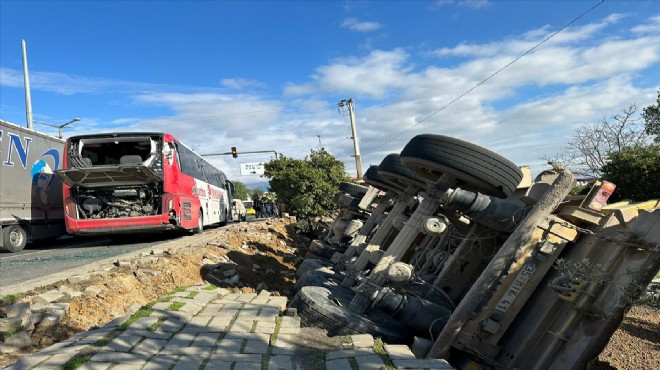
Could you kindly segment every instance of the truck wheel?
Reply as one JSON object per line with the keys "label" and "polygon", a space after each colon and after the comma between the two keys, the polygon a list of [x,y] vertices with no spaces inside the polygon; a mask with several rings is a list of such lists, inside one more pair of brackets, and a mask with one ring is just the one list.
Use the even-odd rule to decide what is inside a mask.
{"label": "truck wheel", "polygon": [[340,191],[346,194],[357,197],[361,197],[365,195],[369,188],[361,185],[348,182],[341,182],[338,187]]}
{"label": "truck wheel", "polygon": [[400,159],[400,155],[395,153],[386,156],[382,161],[378,167],[378,174],[384,179],[404,189],[405,189],[409,186],[416,186],[422,190],[426,188],[427,184],[424,178],[421,177],[403,164]]}
{"label": "truck wheel", "polygon": [[8,225],[10,226],[3,227],[2,230],[3,245],[0,249],[0,252],[17,252],[21,250],[25,247],[27,240],[27,234],[25,230],[19,225]]}
{"label": "truck wheel", "polygon": [[431,181],[436,181],[445,173],[453,176],[458,180],[458,184],[452,184],[467,190],[477,191],[487,195],[506,197],[513,193],[522,179],[523,174],[519,167],[507,159],[489,150],[471,143],[454,138],[440,135],[425,134],[413,137],[401,152],[400,161],[417,174]]}
{"label": "truck wheel", "polygon": [[389,182],[383,178],[378,174],[378,165],[371,165],[365,173],[363,178],[365,182],[370,185],[383,191],[387,191],[391,190],[398,193],[403,192],[403,189]]}
{"label": "truck wheel", "polygon": [[380,337],[385,342],[391,344],[410,344],[412,337],[406,329],[390,317],[378,310],[370,309],[363,315],[354,313],[347,308],[354,294],[350,289],[339,286],[305,286],[298,291],[292,300],[290,306],[296,308],[303,324],[316,326],[328,330],[328,335],[332,336],[341,335],[349,335],[361,333],[368,333],[376,337]]}
{"label": "truck wheel", "polygon": [[297,291],[306,286],[325,286],[326,284],[333,285],[339,285],[344,278],[344,275],[336,272],[329,268],[325,267],[322,267],[317,269],[305,272],[297,281],[295,285],[295,290]]}

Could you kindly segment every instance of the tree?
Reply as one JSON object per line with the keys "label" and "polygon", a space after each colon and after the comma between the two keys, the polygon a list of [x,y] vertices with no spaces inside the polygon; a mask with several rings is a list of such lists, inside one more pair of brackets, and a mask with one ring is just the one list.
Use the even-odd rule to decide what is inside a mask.
{"label": "tree", "polygon": [[335,207],[330,198],[338,191],[338,184],[347,180],[343,163],[322,148],[318,151],[312,151],[309,157],[301,160],[284,157],[271,161],[265,165],[265,176],[269,178],[270,191],[276,192],[280,204],[285,208],[281,211],[287,212],[303,220],[309,221],[313,218],[318,216],[329,215]]}
{"label": "tree", "polygon": [[234,184],[234,188],[232,193],[232,197],[235,199],[239,199],[244,200],[248,198],[248,190],[242,182],[238,181],[234,181],[233,184]]}
{"label": "tree", "polygon": [[660,198],[660,154],[660,145],[654,145],[626,148],[610,155],[609,162],[602,168],[603,179],[613,182],[617,185],[616,193],[623,199],[629,199],[635,201],[641,201]]}
{"label": "tree", "polygon": [[575,130],[572,138],[563,149],[561,154],[552,160],[568,168],[577,175],[597,177],[601,176],[603,167],[608,161],[610,155],[621,151],[627,148],[633,148],[643,146],[649,141],[649,137],[641,127],[641,120],[637,113],[637,106],[633,104],[623,110],[619,113],[612,116],[609,120],[605,117],[597,123],[580,127]]}
{"label": "tree", "polygon": [[655,142],[660,142],[660,89],[658,89],[658,95],[656,105],[651,105],[643,109],[642,117],[645,122],[645,132],[649,135],[655,136]]}
{"label": "tree", "polygon": [[257,200],[261,197],[264,192],[262,189],[258,188],[254,189],[252,189],[249,191],[250,197],[253,201]]}

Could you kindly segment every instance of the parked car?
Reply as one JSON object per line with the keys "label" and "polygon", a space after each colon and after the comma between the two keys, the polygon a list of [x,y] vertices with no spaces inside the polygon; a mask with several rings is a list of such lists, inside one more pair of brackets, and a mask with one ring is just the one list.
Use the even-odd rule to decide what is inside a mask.
{"label": "parked car", "polygon": [[243,202],[242,201],[238,199],[234,199],[232,202],[232,217],[234,221],[245,221],[247,217],[246,209]]}
{"label": "parked car", "polygon": [[253,202],[251,201],[243,201],[243,203],[245,207],[247,216],[250,216],[254,218],[256,217],[256,211],[254,208]]}

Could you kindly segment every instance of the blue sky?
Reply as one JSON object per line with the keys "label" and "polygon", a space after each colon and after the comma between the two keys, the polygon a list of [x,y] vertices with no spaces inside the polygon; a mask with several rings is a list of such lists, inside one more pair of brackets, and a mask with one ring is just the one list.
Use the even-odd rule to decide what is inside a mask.
{"label": "blue sky", "polygon": [[[400,151],[413,136],[424,133],[448,135],[470,141],[500,153],[520,165],[531,165],[535,174],[545,168],[542,158],[554,156],[579,125],[592,124],[635,103],[640,109],[655,103],[660,82],[660,7],[656,1],[531,1],[445,0],[437,1],[66,1],[0,0],[0,119],[26,125],[20,40],[26,40],[30,75],[34,120],[59,125],[79,116],[80,120],[64,135],[114,131],[169,131],[200,153],[226,152],[234,145],[241,151],[273,150],[300,159],[321,145],[345,163],[348,174],[356,174],[349,117],[338,112],[338,101],[353,98],[363,167],[379,163],[386,154]],[[270,154],[245,154],[236,159],[226,156],[208,158],[232,178],[250,184],[263,179],[239,175],[239,163],[270,160]],[[480,83],[594,6],[595,8],[484,83]],[[35,123],[35,129],[56,135],[56,129]]]}

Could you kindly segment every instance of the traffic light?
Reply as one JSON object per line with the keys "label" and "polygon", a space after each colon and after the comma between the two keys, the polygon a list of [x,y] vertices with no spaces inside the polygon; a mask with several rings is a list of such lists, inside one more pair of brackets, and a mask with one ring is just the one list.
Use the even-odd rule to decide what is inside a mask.
{"label": "traffic light", "polygon": [[236,147],[231,147],[231,153],[233,158],[237,158],[238,155]]}

